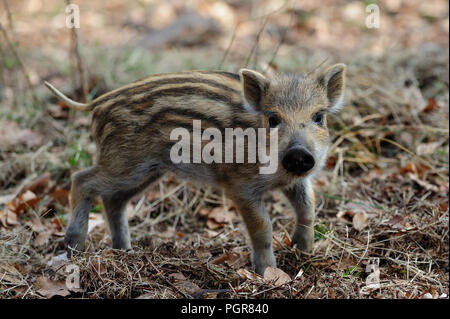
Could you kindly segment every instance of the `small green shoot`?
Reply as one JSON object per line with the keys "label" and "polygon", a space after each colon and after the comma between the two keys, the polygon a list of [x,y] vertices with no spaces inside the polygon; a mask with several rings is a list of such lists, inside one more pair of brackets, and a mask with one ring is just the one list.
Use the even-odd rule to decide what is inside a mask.
{"label": "small green shoot", "polygon": [[355,267],[350,268],[352,269],[346,268],[344,271],[344,277],[351,277],[356,279],[360,279],[360,275],[361,271],[359,269],[356,273],[355,270],[358,265],[353,266]]}
{"label": "small green shoot", "polygon": [[71,149],[73,150],[73,154],[69,159],[69,163],[73,168],[86,167],[91,166],[92,162],[91,156],[85,151],[82,149],[80,145],[76,146],[71,145]]}
{"label": "small green shoot", "polygon": [[314,239],[314,241],[319,241],[317,240],[323,239],[325,238],[325,234],[326,234],[331,231],[325,226],[326,225],[320,224],[315,226]]}

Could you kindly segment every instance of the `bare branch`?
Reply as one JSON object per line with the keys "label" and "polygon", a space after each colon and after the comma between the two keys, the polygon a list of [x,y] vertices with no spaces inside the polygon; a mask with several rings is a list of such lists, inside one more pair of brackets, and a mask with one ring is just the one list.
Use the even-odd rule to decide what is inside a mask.
{"label": "bare branch", "polygon": [[[75,58],[76,62],[76,70],[73,71],[73,73],[78,73],[79,77],[79,82],[81,86],[82,92],[82,98],[83,102],[87,102],[88,94],[88,85],[85,70],[80,53],[79,44],[79,38],[77,28],[73,27],[72,29],[71,27],[72,33],[71,52]],[[71,0],[66,0],[67,5],[71,4]]]}

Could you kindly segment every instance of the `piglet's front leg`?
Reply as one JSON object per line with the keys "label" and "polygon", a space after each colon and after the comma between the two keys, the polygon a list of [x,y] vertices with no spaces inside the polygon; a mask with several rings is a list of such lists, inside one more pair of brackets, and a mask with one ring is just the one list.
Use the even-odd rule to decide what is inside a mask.
{"label": "piglet's front leg", "polygon": [[300,181],[284,190],[284,192],[295,210],[296,216],[296,224],[292,239],[292,245],[296,245],[299,250],[305,252],[309,253],[313,251],[314,235],[315,203],[315,195],[311,183],[308,178]]}
{"label": "piglet's front leg", "polygon": [[256,273],[263,275],[264,271],[267,267],[277,267],[272,245],[272,227],[270,219],[264,207],[264,204],[262,198],[245,198],[242,196],[238,196],[232,195],[231,197],[244,221],[248,232],[252,247],[252,260]]}

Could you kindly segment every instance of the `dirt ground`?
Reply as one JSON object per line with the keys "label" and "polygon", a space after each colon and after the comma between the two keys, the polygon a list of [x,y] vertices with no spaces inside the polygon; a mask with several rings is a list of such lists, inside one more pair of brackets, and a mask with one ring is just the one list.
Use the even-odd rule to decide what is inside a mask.
{"label": "dirt ground", "polygon": [[[62,0],[5,1],[0,6],[0,298],[399,298],[449,298],[449,10],[447,1],[392,0],[378,1],[249,1],[239,0],[149,1],[74,1],[80,8],[80,25],[76,42],[71,29],[65,27],[67,2]],[[331,119],[332,144],[326,166],[314,182],[317,198],[314,252],[308,256],[291,247],[290,236],[294,227],[294,212],[280,192],[268,195],[266,203],[274,228],[273,240],[278,266],[261,278],[252,271],[245,229],[232,203],[219,190],[192,184],[167,175],[145,193],[133,199],[127,208],[133,247],[133,252],[113,251],[108,230],[103,220],[101,200],[96,202],[90,216],[87,251],[67,261],[63,238],[69,215],[68,198],[71,174],[94,163],[95,145],[89,133],[90,114],[71,111],[57,101],[43,85],[45,79],[76,100],[83,100],[83,83],[87,83],[88,99],[150,74],[193,69],[220,69],[232,72],[246,66],[264,72],[308,72],[320,65],[344,62],[348,67],[345,107]],[[380,11],[380,28],[367,28],[368,5],[376,5]],[[79,270],[79,288],[65,285],[73,269]],[[80,79],[80,62],[86,81]]]}

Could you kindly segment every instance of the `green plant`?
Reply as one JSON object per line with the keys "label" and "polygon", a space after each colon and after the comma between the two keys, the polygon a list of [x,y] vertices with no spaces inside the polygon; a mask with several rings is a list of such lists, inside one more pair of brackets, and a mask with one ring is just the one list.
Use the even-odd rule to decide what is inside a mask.
{"label": "green plant", "polygon": [[91,166],[92,164],[92,160],[90,154],[83,150],[81,146],[79,144],[78,146],[70,145],[71,151],[72,149],[72,154],[70,158],[69,157],[69,162],[70,166],[74,167],[74,168]]}

